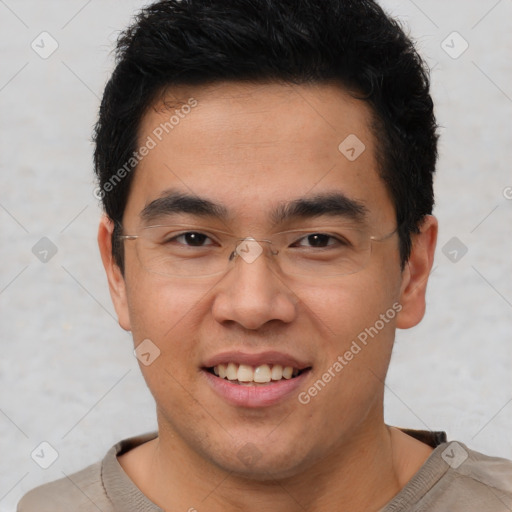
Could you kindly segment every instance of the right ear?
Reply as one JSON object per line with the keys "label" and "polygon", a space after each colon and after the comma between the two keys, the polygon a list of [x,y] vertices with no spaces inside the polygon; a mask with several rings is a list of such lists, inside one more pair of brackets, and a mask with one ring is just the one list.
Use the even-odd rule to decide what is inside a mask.
{"label": "right ear", "polygon": [[114,230],[114,223],[107,215],[103,215],[100,221],[98,232],[98,244],[104,268],[107,276],[111,298],[117,314],[119,325],[125,330],[130,331],[131,327],[127,297],[125,280],[119,267],[114,260],[112,252],[112,234]]}

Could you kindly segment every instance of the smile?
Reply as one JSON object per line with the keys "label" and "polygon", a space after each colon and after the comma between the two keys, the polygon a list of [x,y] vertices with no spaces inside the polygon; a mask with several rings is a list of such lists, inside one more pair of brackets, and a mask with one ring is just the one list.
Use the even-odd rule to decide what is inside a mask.
{"label": "smile", "polygon": [[240,385],[252,386],[257,385],[267,385],[273,382],[277,382],[284,379],[289,380],[294,378],[301,374],[302,370],[292,366],[283,366],[279,364],[262,364],[255,367],[245,364],[238,364],[233,362],[223,364],[219,364],[208,369],[209,372],[221,378]]}

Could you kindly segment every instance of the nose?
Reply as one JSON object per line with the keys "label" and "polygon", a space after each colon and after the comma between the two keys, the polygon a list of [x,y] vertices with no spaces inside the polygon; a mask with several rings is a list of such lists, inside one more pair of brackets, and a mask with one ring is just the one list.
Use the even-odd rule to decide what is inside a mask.
{"label": "nose", "polygon": [[286,323],[292,322],[296,315],[298,299],[294,293],[287,285],[273,262],[269,260],[266,251],[272,248],[248,239],[248,243],[244,241],[238,246],[230,269],[218,285],[212,308],[214,318],[220,323],[235,322],[247,329],[256,330],[272,320],[276,320]]}

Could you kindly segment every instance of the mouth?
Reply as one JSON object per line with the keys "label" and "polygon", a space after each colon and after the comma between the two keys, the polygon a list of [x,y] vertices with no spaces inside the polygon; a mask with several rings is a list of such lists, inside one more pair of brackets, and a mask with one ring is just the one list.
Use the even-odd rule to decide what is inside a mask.
{"label": "mouth", "polygon": [[291,366],[285,366],[278,364],[262,364],[255,367],[247,364],[240,364],[233,362],[223,363],[204,369],[209,373],[226,380],[234,384],[245,386],[264,386],[284,380],[290,380],[300,376],[303,372],[308,371],[310,367],[301,369]]}
{"label": "mouth", "polygon": [[247,408],[256,408],[265,407],[281,403],[297,394],[300,387],[305,386],[312,369],[312,365],[285,354],[272,351],[256,354],[251,354],[235,351],[220,354],[206,361],[201,369],[207,383],[217,396],[234,406]]}

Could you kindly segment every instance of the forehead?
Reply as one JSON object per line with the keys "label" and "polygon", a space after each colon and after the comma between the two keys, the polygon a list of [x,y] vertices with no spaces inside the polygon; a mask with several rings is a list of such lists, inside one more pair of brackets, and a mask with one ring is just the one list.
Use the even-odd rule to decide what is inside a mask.
{"label": "forehead", "polygon": [[274,211],[278,205],[304,197],[335,191],[365,205],[375,220],[394,219],[394,212],[386,188],[378,174],[371,111],[367,104],[352,97],[338,85],[253,84],[231,82],[202,87],[181,87],[168,90],[164,100],[160,99],[146,111],[139,128],[138,145],[150,147],[137,166],[124,217],[138,214],[150,203],[170,189],[208,199],[226,207],[230,216],[240,222],[265,222],[265,212]]}

